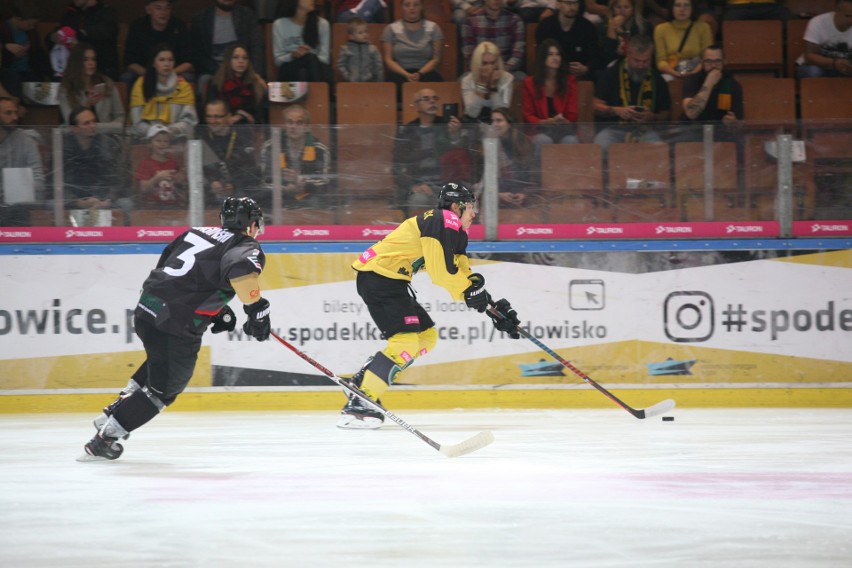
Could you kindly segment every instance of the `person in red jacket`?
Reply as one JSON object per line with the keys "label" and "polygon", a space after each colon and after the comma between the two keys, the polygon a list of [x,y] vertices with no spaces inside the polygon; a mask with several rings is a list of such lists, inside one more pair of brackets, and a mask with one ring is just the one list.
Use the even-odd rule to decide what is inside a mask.
{"label": "person in red jacket", "polygon": [[569,73],[567,62],[563,55],[560,45],[553,39],[545,39],[538,45],[534,73],[523,80],[522,107],[524,122],[530,125],[531,137],[536,149],[536,155],[540,154],[540,147],[545,144],[562,143],[579,143],[575,124],[578,118],[578,92],[575,77]]}

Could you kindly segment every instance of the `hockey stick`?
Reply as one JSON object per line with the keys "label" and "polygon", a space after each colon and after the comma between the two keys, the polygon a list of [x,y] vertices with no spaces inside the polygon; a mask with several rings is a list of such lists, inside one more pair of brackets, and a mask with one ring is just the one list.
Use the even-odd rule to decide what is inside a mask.
{"label": "hockey stick", "polygon": [[359,398],[399,425],[425,442],[436,450],[448,457],[456,457],[471,453],[485,447],[494,441],[494,435],[489,431],[483,431],[466,440],[454,445],[439,444],[381,405],[371,399],[356,386],[338,377],[334,373],[273,332],[270,334],[283,345],[324,374],[345,391]]}
{"label": "hockey stick", "polygon": [[[575,374],[587,382],[618,405],[638,419],[642,419],[666,413],[675,408],[675,401],[671,399],[664,400],[646,409],[634,409],[622,401],[617,397],[543,343],[521,327],[517,326],[516,328],[520,334],[531,341],[541,349]],[[503,319],[508,319],[501,312],[497,310],[493,301],[489,301],[490,306],[488,310],[489,315]]]}

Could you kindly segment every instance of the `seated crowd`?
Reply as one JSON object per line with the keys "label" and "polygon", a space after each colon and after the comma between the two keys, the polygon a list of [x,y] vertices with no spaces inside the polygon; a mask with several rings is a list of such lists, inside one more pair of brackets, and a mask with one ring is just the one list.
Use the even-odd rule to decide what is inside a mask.
{"label": "seated crowd", "polygon": [[[496,139],[501,207],[523,208],[541,184],[543,146],[594,142],[604,150],[616,143],[701,141],[701,128],[676,128],[671,124],[676,106],[681,124],[714,124],[716,140],[738,141],[738,122],[744,118],[744,90],[737,78],[725,69],[725,53],[720,38],[725,20],[790,19],[781,1],[635,0],[443,0],[446,21],[431,21],[436,3],[430,0],[400,0],[393,6],[382,0],[336,0],[318,7],[317,0],[279,0],[273,18],[260,19],[260,2],[214,0],[187,23],[173,15],[173,0],[144,0],[145,15],[127,23],[123,54],[117,51],[120,24],[115,9],[102,0],[71,0],[65,13],[48,20],[32,0],[14,0],[0,24],[0,168],[0,189],[25,177],[36,202],[49,203],[55,194],[57,165],[45,166],[56,155],[44,150],[58,141],[28,130],[33,85],[56,84],[55,92],[41,100],[58,106],[58,123],[68,127],[61,139],[63,199],[70,223],[89,224],[97,217],[74,212],[110,209],[129,225],[135,209],[186,208],[190,192],[186,140],[200,140],[205,206],[215,208],[229,194],[252,195],[268,206],[275,204],[270,187],[279,187],[281,208],[329,208],[344,202],[336,197],[334,134],[311,132],[311,111],[298,96],[288,106],[270,102],[271,83],[391,82],[397,85],[398,111],[411,104],[417,118],[399,123],[390,158],[394,190],[389,193],[389,204],[405,212],[429,207],[447,177],[459,178],[480,190],[486,161],[485,139]],[[795,69],[797,77],[852,77],[852,0],[837,0],[834,11],[815,15],[808,23]],[[34,223],[24,200],[3,195],[0,225]],[[443,104],[430,83],[458,82],[459,104]],[[402,98],[404,85],[425,82],[409,100]],[[44,37],[37,36],[39,21],[57,23]],[[592,99],[581,101],[581,86],[591,83]],[[335,25],[345,26],[344,41],[333,40]],[[677,81],[682,97],[672,101],[671,81]],[[281,126],[280,139],[271,138],[268,124]],[[593,129],[583,128],[583,112]]]}

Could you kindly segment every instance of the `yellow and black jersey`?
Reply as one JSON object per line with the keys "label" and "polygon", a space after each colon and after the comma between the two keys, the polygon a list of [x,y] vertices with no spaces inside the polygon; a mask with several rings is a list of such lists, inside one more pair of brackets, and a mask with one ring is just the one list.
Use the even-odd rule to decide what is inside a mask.
{"label": "yellow and black jersey", "polygon": [[383,239],[362,253],[351,266],[358,271],[371,271],[391,279],[411,281],[413,274],[424,268],[434,283],[446,289],[455,301],[463,299],[463,291],[470,286],[469,276],[471,271],[466,252],[468,234],[462,227],[460,218],[450,210],[434,209],[408,219]]}

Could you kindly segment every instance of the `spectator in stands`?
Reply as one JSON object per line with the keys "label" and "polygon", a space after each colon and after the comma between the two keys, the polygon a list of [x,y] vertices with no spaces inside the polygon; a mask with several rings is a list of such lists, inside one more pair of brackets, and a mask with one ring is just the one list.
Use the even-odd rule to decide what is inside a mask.
{"label": "spectator in stands", "polygon": [[466,18],[462,26],[462,51],[466,69],[470,68],[471,57],[476,46],[483,41],[489,41],[495,44],[499,48],[504,64],[504,69],[520,80],[524,77],[524,63],[526,42],[524,24],[520,17],[507,10],[503,6],[504,0],[484,0],[484,9],[480,12]]}
{"label": "spectator in stands", "polygon": [[130,24],[127,36],[123,61],[125,69],[121,77],[122,81],[131,89],[137,78],[143,76],[151,55],[150,51],[154,46],[164,43],[171,45],[174,49],[176,63],[175,72],[191,83],[195,81],[194,70],[192,63],[192,49],[189,29],[184,21],[172,15],[173,0],[145,0],[145,15],[136,19]]}
{"label": "spectator in stands", "polygon": [[550,17],[540,23],[536,31],[536,40],[539,45],[547,38],[555,40],[560,46],[570,74],[577,79],[592,78],[599,61],[599,49],[597,33],[594,25],[583,16],[585,9],[585,0],[557,0],[557,14]]}
{"label": "spectator in stands", "polygon": [[[493,111],[491,128],[498,141],[498,163],[499,203],[501,207],[514,208],[521,208],[529,205],[529,199],[535,194],[539,168],[533,145],[524,133],[518,128],[509,108],[498,108]],[[477,193],[482,192],[482,180],[473,186]],[[482,164],[480,163],[477,173],[482,174]]]}
{"label": "spectator in stands", "polygon": [[608,4],[608,0],[587,0],[585,7],[584,17],[594,24],[598,27],[605,23],[606,18],[609,16]]}
{"label": "spectator in stands", "polygon": [[540,147],[545,144],[560,143],[578,143],[575,124],[578,118],[578,91],[575,77],[569,73],[567,64],[558,43],[552,39],[545,39],[537,48],[535,68],[532,75],[524,79],[522,103],[524,122],[531,125],[532,140],[536,149],[536,155],[540,156]]}
{"label": "spectator in stands", "polygon": [[491,112],[494,108],[511,107],[514,82],[513,76],[504,70],[503,60],[496,45],[492,42],[484,41],[479,44],[474,51],[471,60],[471,71],[465,74],[461,79],[461,91],[464,105],[463,120],[475,120],[489,124]]}
{"label": "spectator in stands", "polygon": [[47,39],[48,46],[52,48],[54,44],[62,44],[64,33],[57,33],[67,27],[75,31],[75,42],[85,42],[91,44],[96,51],[101,72],[117,81],[119,77],[119,59],[117,50],[119,23],[117,14],[114,8],[107,6],[100,0],[72,0],[67,8],[56,29]]}
{"label": "spectator in stands", "polygon": [[386,19],[387,5],[385,0],[336,0],[333,4],[334,22],[349,22],[357,18],[369,23],[384,23]]}
{"label": "spectator in stands", "polygon": [[239,44],[234,44],[228,48],[225,54],[225,59],[210,82],[207,94],[207,100],[225,100],[230,108],[229,119],[233,124],[259,124],[266,123],[267,109],[267,83],[260,77],[252,66],[247,49]]}
{"label": "spectator in stands", "polygon": [[[44,190],[45,174],[38,145],[34,138],[18,127],[19,116],[18,103],[13,99],[0,97],[0,170],[8,168],[20,168],[30,170],[32,176],[34,197],[37,202],[45,199]],[[5,189],[3,185],[5,176],[0,174],[0,202],[6,202]]]}
{"label": "spectator in stands", "polygon": [[398,84],[406,82],[439,82],[443,80],[437,69],[443,54],[443,42],[444,38],[441,28],[434,22],[425,19],[421,0],[402,0],[402,13],[401,18],[385,27],[381,37],[384,62],[388,70],[388,80]]}
{"label": "spectator in stands", "polygon": [[[120,140],[99,132],[96,114],[89,108],[80,106],[73,109],[69,114],[68,121],[71,126],[70,131],[63,137],[63,164],[64,196],[69,209],[88,210],[108,210],[117,205],[129,208],[130,203],[126,198],[122,200],[123,186],[119,168],[124,168],[124,163]],[[78,215],[73,218],[78,225],[91,224]]]}
{"label": "spectator in stands", "polygon": [[256,159],[253,130],[245,127],[234,127],[231,109],[225,100],[212,99],[206,103],[204,116],[206,124],[197,128],[196,137],[202,144],[202,158],[205,186],[205,207],[219,207],[226,198],[232,196],[245,196],[260,187],[260,179]]}
{"label": "spectator in stands", "polygon": [[343,80],[349,82],[384,82],[384,67],[382,56],[377,47],[369,41],[367,22],[360,18],[352,18],[347,24],[348,42],[341,47],[337,62],[337,68]]}
{"label": "spectator in stands", "polygon": [[452,11],[452,20],[460,31],[463,24],[467,17],[481,13],[483,10],[483,0],[450,0]]}
{"label": "spectator in stands", "polygon": [[168,128],[161,124],[156,123],[149,126],[146,137],[151,149],[150,156],[140,162],[134,174],[134,180],[137,182],[142,204],[146,207],[163,207],[168,208],[181,207],[187,205],[187,193],[186,189],[187,181],[186,171],[182,163],[175,158],[172,149],[172,136]]}
{"label": "spectator in stands", "polygon": [[670,117],[671,101],[666,83],[653,65],[653,42],[648,36],[634,36],[629,40],[626,57],[617,64],[608,68],[596,85],[594,102],[596,121],[610,123],[596,135],[594,142],[605,149],[610,143],[625,142],[655,142],[662,141],[660,135],[652,129],[652,123],[668,121]]}
{"label": "spectator in stands", "polygon": [[518,14],[525,23],[537,23],[555,13],[555,0],[506,0],[506,8]]}
{"label": "spectator in stands", "polygon": [[256,14],[249,8],[238,4],[236,0],[213,0],[213,5],[194,16],[191,22],[190,31],[193,54],[192,61],[197,82],[197,92],[202,94],[224,59],[225,52],[231,44],[240,43],[246,47],[254,69],[261,73],[265,72],[265,50],[261,28],[258,24]]}
{"label": "spectator in stands", "polygon": [[332,78],[330,63],[330,26],[328,21],[321,17],[316,9],[314,0],[282,0],[279,6],[279,17],[273,24],[273,52],[275,63],[278,67],[278,81],[331,82]]}
{"label": "spectator in stands", "polygon": [[122,132],[126,121],[126,112],[118,90],[113,80],[98,71],[97,55],[93,47],[85,43],[78,43],[72,48],[67,67],[60,84],[58,99],[63,122],[71,125],[71,115],[75,109],[84,108],[92,110],[95,115],[98,130],[102,132]]}
{"label": "spectator in stands", "polygon": [[440,98],[433,89],[423,88],[414,93],[414,104],[418,117],[398,129],[393,155],[394,178],[397,186],[399,203],[408,217],[408,208],[425,209],[433,207],[443,182],[441,169],[442,161],[452,154],[453,158],[469,159],[467,152],[466,138],[462,135],[461,123],[457,117],[448,117],[439,116],[438,109]]}
{"label": "spectator in stands", "polygon": [[[743,92],[740,84],[724,70],[724,54],[721,46],[714,44],[705,49],[703,53],[703,71],[684,79],[682,104],[685,122],[718,123],[725,128],[715,134],[717,139],[730,138],[737,121],[743,119]],[[697,139],[702,135],[697,131],[689,131]]]}
{"label": "spectator in stands", "polygon": [[[13,100],[16,104],[20,104],[20,99],[12,94],[9,89],[7,89],[1,77],[0,80],[0,98],[7,98]],[[24,107],[19,107],[22,108]]]}
{"label": "spectator in stands", "polygon": [[645,18],[641,11],[637,9],[637,0],[609,0],[602,36],[601,53],[601,67],[605,68],[619,59],[624,57],[629,38],[636,35],[652,35],[652,28],[650,24]]}
{"label": "spectator in stands", "polygon": [[[272,153],[272,140],[265,142],[262,150],[261,161],[265,181],[272,182],[272,168],[281,167],[282,201],[285,208],[326,208],[332,204],[330,167],[331,155],[329,148],[317,139],[310,131],[310,114],[303,106],[294,103],[283,110],[284,126],[280,140],[280,156],[276,159]],[[271,203],[271,196],[267,194],[260,202]]]}
{"label": "spectator in stands", "polygon": [[195,97],[190,84],[174,72],[174,56],[171,46],[163,44],[152,50],[153,56],[144,76],[137,79],[130,96],[131,132],[136,136],[149,138],[150,127],[155,124],[164,125],[173,137],[191,137],[198,120],[195,104]]}
{"label": "spectator in stands", "polygon": [[786,20],[789,16],[789,12],[782,4],[782,0],[726,0],[723,16],[725,20],[760,20],[775,19]]}
{"label": "spectator in stands", "polygon": [[42,81],[50,77],[51,71],[47,54],[36,31],[39,15],[35,2],[31,0],[16,0],[11,7],[11,17],[0,23],[0,80],[19,97],[22,91],[21,83],[31,81]]}
{"label": "spectator in stands", "polygon": [[694,0],[672,0],[671,7],[672,19],[656,26],[654,30],[654,38],[656,51],[657,69],[662,73],[665,80],[669,81],[675,78],[682,78],[701,72],[701,55],[704,49],[712,43],[712,33],[708,23],[701,21],[696,21],[696,11],[693,6]]}
{"label": "spectator in stands", "polygon": [[799,78],[825,76],[829,77],[846,76],[852,76],[852,0],[837,0],[835,11],[821,14],[816,16],[809,21],[804,35],[805,47],[804,55],[799,58],[799,64],[797,74]]}

